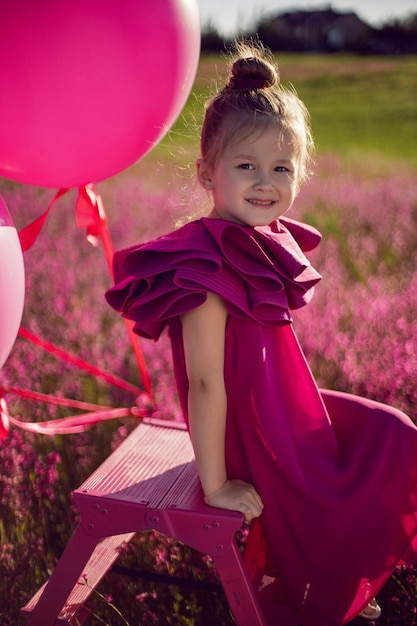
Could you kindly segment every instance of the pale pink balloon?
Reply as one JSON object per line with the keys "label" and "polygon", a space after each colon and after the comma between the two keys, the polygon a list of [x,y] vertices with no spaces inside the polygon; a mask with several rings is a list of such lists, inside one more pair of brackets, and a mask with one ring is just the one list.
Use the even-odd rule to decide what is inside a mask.
{"label": "pale pink balloon", "polygon": [[22,250],[20,244],[18,234],[14,226],[2,197],[0,195],[0,368],[3,366],[14,344],[21,321],[24,303],[25,281],[25,275]]}
{"label": "pale pink balloon", "polygon": [[200,27],[197,0],[9,0],[0,3],[0,175],[18,182],[44,187],[74,187],[105,179],[125,169],[145,154],[165,135],[180,113],[191,90],[198,64],[200,48]]}

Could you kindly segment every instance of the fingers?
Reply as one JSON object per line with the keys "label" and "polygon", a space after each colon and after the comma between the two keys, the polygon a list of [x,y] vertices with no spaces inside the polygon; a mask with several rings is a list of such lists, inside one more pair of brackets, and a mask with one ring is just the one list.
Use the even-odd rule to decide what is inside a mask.
{"label": "fingers", "polygon": [[249,506],[243,503],[242,502],[241,508],[240,506],[238,510],[244,514],[245,516],[245,520],[248,524],[253,519],[260,516],[262,512],[262,507],[257,506],[253,505],[254,506]]}
{"label": "fingers", "polygon": [[253,486],[242,481],[230,481],[239,486],[241,499],[238,503],[238,510],[245,515],[245,521],[249,523],[253,519],[261,515],[263,508],[263,503],[259,495]]}
{"label": "fingers", "polygon": [[245,495],[248,497],[245,500],[255,517],[260,515],[264,506],[261,498],[256,490],[253,486],[243,482],[242,481],[242,485],[245,490]]}
{"label": "fingers", "polygon": [[243,513],[245,517],[245,521],[249,523],[251,520],[261,515],[263,508],[263,502],[253,485],[244,482],[240,480],[227,480],[220,490],[205,497],[206,503],[211,506],[231,510],[235,510]]}

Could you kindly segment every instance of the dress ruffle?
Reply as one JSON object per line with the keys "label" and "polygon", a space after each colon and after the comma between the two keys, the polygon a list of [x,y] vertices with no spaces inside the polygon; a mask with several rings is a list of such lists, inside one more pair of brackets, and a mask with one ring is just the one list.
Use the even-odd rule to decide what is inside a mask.
{"label": "dress ruffle", "polygon": [[314,285],[322,278],[303,253],[318,246],[321,236],[314,228],[284,217],[266,227],[251,227],[219,219],[202,218],[156,240],[116,253],[114,261],[115,286],[106,293],[107,302],[125,317],[135,322],[134,329],[141,336],[157,339],[169,320],[203,304],[209,291],[215,293],[222,298],[230,314],[240,318],[248,317],[264,325],[291,322],[290,310],[300,308],[309,302],[313,294]]}

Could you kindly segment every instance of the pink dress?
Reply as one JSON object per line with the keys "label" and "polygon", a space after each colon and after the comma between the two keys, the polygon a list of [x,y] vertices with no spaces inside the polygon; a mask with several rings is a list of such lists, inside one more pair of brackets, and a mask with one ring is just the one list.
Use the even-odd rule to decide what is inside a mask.
{"label": "pink dress", "polygon": [[254,483],[265,505],[262,516],[252,524],[245,555],[268,624],[284,626],[337,626],[354,618],[383,585],[399,562],[416,562],[417,500],[417,430],[405,414],[380,404],[343,393],[319,391],[292,329],[290,310],[307,304],[320,277],[303,254],[317,245],[321,237],[316,230],[284,217],[267,227],[250,227],[218,219],[203,218],[155,241],[115,254],[116,285],[106,294],[109,304],[136,323],[135,329],[141,336],[157,339],[165,326],[169,327],[177,385],[186,420],[188,383],[185,368],[180,315],[205,302],[207,290],[221,296],[229,313],[226,330],[225,376],[228,404],[227,417],[226,456],[228,476]]}

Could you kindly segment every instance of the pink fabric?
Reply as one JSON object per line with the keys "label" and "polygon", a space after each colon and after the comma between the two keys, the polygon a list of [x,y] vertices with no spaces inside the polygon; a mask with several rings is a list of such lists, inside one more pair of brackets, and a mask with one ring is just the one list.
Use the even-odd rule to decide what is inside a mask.
{"label": "pink fabric", "polygon": [[188,388],[179,315],[204,301],[208,290],[220,294],[230,313],[226,330],[225,376],[228,401],[226,449],[228,476],[253,482],[266,504],[261,518],[253,523],[245,556],[268,624],[284,626],[337,626],[352,619],[380,589],[400,559],[416,562],[417,430],[407,416],[393,408],[350,395],[318,390],[292,329],[290,310],[308,302],[319,277],[301,251],[313,248],[319,241],[317,232],[285,219],[264,229],[247,227],[220,220],[203,219],[189,224],[164,238],[118,254],[114,273],[119,282],[107,295],[109,303],[135,322],[136,333],[156,339],[165,325],[169,325],[178,390],[186,419]]}
{"label": "pink fabric", "polygon": [[273,324],[291,321],[289,308],[300,308],[311,298],[314,285],[322,278],[312,267],[290,232],[297,232],[304,248],[311,249],[320,241],[319,232],[290,220],[283,220],[272,227],[253,228],[221,220],[203,218],[153,242],[116,253],[114,259],[114,274],[117,285],[106,293],[106,297],[111,306],[123,313],[124,317],[138,322],[134,330],[142,336],[157,339],[169,320],[205,302],[207,290],[218,293],[224,300],[230,314],[240,318],[250,318],[263,324]]}

